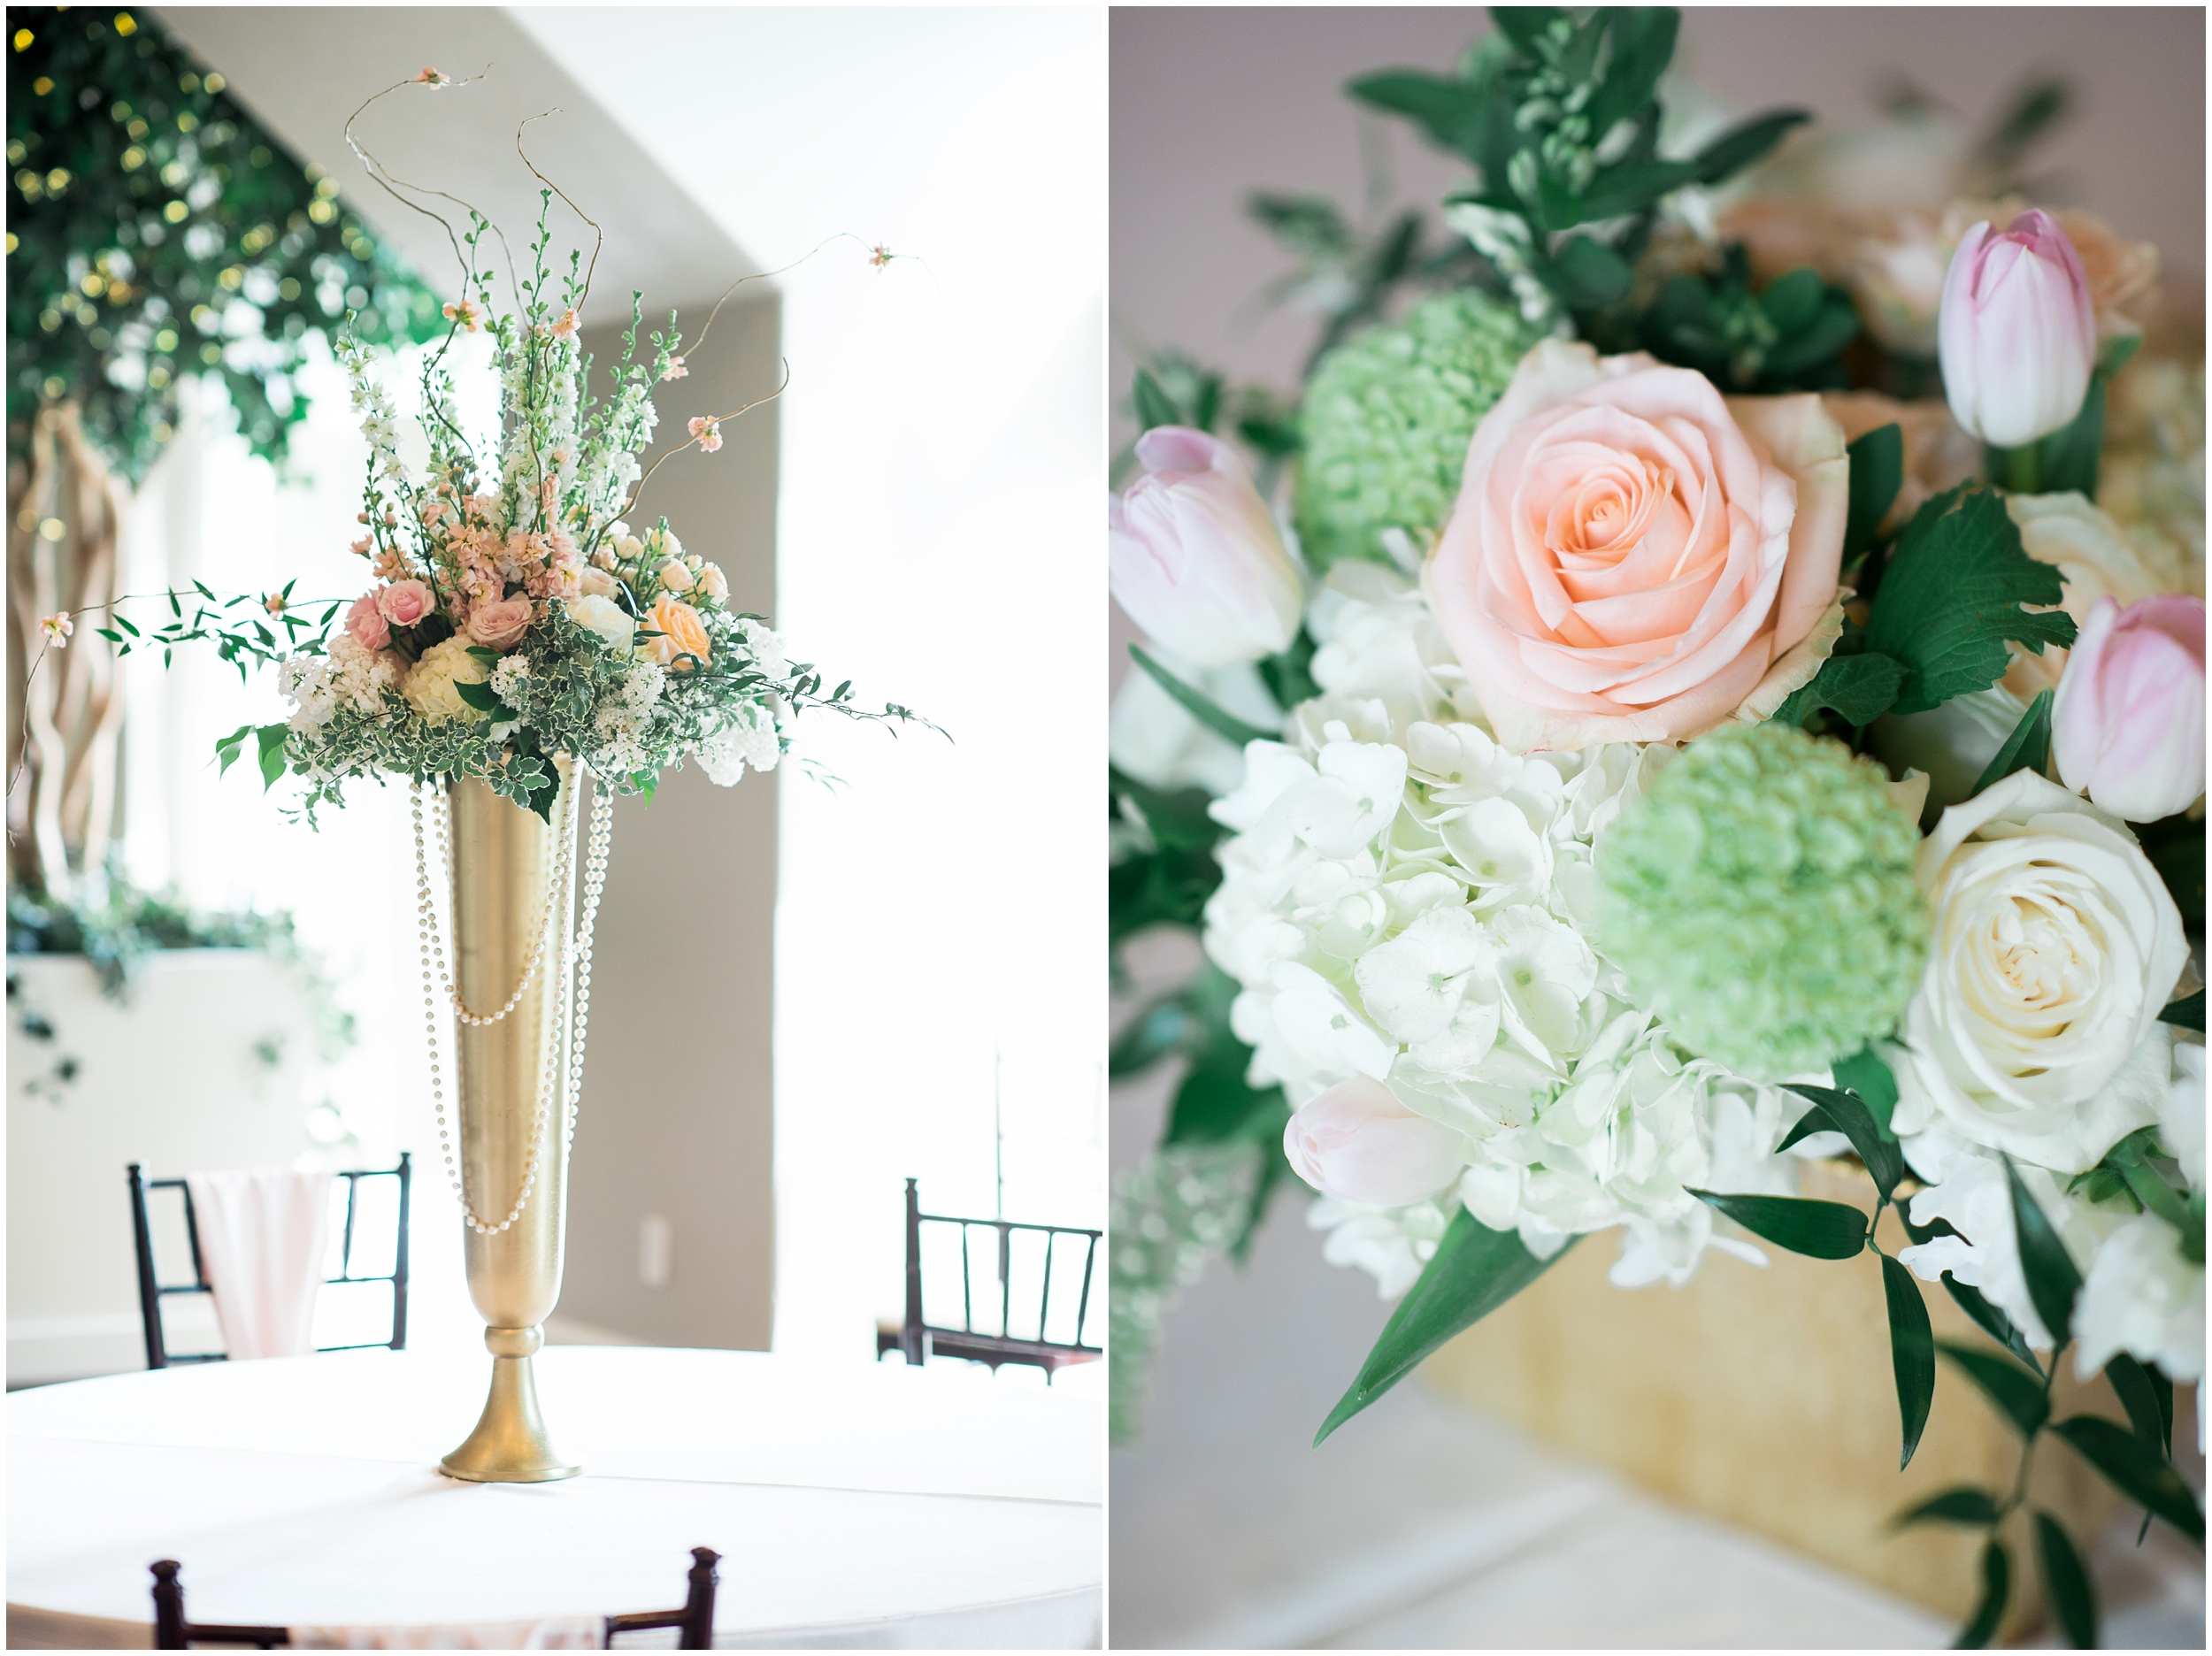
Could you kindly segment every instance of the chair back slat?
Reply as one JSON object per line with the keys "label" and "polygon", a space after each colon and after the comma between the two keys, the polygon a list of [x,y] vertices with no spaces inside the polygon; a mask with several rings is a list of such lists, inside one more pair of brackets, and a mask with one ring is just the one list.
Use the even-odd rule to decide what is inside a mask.
{"label": "chair back slat", "polygon": [[[1048,1380],[1060,1366],[1098,1359],[1103,1348],[1085,1339],[1100,1231],[1080,1227],[923,1213],[919,1207],[918,1180],[906,1180],[906,1308],[902,1327],[879,1334],[878,1356],[896,1347],[911,1365],[921,1363],[932,1351],[988,1362],[994,1368],[1009,1361],[1042,1366]],[[922,1288],[923,1226],[951,1226],[958,1237],[962,1324],[956,1329],[927,1322]],[[1060,1238],[1079,1238],[1084,1253],[1083,1273],[1070,1338],[1054,1339],[1052,1290]],[[987,1331],[976,1329],[972,1232],[979,1228],[992,1233],[1000,1291],[997,1327]],[[1015,1270],[1028,1251],[1017,1251],[1017,1238],[1025,1234],[1041,1237],[1043,1249],[1033,1333],[1016,1331],[1013,1291]],[[1029,1303],[1025,1286],[1022,1306]]]}

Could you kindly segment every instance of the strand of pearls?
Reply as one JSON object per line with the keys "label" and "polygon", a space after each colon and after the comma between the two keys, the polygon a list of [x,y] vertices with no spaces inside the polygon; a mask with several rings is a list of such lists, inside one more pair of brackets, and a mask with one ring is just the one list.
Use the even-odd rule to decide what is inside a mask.
{"label": "strand of pearls", "polygon": [[[549,939],[554,935],[557,908],[565,916],[567,907],[557,901],[565,878],[572,872],[570,856],[557,855],[549,862],[547,885],[532,952],[517,987],[497,1012],[488,1015],[472,1014],[464,1000],[457,981],[446,978],[447,968],[441,952],[439,970],[442,984],[463,1024],[480,1027],[496,1024],[508,1016],[518,1003],[542,963]],[[442,851],[449,871],[452,865],[449,811],[440,812]]]}
{"label": "strand of pearls", "polygon": [[[532,1199],[541,1164],[554,1094],[565,1067],[569,1085],[563,1134],[564,1148],[573,1141],[585,1049],[593,941],[611,838],[611,799],[595,796],[586,867],[583,911],[572,947],[563,924],[556,1004],[551,1009],[529,1162],[515,1203],[505,1218],[495,1225],[476,1211],[464,1159],[458,1162],[445,1114],[438,1044],[438,983],[448,970],[429,878],[421,786],[412,788],[426,1027],[434,1106],[448,1174],[471,1229],[482,1235],[503,1233],[518,1221]],[[573,803],[566,801],[552,832],[556,873],[549,883],[548,915],[567,916],[573,903],[575,863],[571,827],[589,770],[579,762],[572,781]],[[450,811],[434,802],[447,870],[451,869]],[[481,1025],[497,1018],[471,1018],[461,1009],[465,1020]],[[449,998],[460,1008],[457,992]]]}

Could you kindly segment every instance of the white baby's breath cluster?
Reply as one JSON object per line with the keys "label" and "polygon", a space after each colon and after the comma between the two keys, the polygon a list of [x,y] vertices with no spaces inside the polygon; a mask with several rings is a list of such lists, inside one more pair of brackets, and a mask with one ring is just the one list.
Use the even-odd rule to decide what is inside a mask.
{"label": "white baby's breath cluster", "polygon": [[1685,1187],[1789,1193],[1793,1162],[1773,1149],[1803,1108],[1793,1096],[1684,1053],[1588,940],[1594,843],[1671,757],[1671,748],[1614,743],[1574,754],[1511,755],[1494,741],[1417,589],[1380,565],[1348,564],[1335,569],[1308,617],[1318,646],[1310,671],[1325,694],[1294,710],[1288,740],[1249,744],[1244,783],[1211,809],[1236,834],[1218,852],[1225,878],[1206,908],[1206,950],[1243,988],[1231,1012],[1233,1031],[1254,1048],[1252,1085],[1282,1085],[1294,1108],[1356,1076],[1382,1082],[1405,1108],[1459,1136],[1466,1170],[1435,1199],[1390,1209],[1328,1197],[1310,1210],[1333,1260],[1368,1269],[1386,1295],[1408,1287],[1459,1207],[1547,1258],[1580,1232],[1623,1229],[1616,1282],[1686,1281],[1709,1245],[1756,1252],[1714,1235],[1712,1210]]}

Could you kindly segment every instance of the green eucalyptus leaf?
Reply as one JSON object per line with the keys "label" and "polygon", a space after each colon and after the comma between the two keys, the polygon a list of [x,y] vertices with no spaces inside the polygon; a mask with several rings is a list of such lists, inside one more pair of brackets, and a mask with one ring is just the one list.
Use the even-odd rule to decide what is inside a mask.
{"label": "green eucalyptus leaf", "polygon": [[2160,1452],[2146,1445],[2131,1432],[2098,1415],[2077,1415],[2056,1423],[2051,1430],[2062,1438],[2116,1487],[2201,1546],[2204,1537],[2203,1516],[2193,1492]]}
{"label": "green eucalyptus leaf", "polygon": [[2033,1438],[2047,1419],[2048,1405],[2042,1382],[2008,1358],[1951,1341],[1936,1341],[1936,1347],[1969,1377],[2025,1438]]}
{"label": "green eucalyptus leaf", "polygon": [[2073,1308],[2081,1286],[2079,1272],[2049,1221],[2026,1189],[2008,1155],[2002,1157],[2007,1171],[2019,1253],[2032,1303],[2054,1340],[2064,1342],[2071,1327]]}
{"label": "green eucalyptus leaf", "polygon": [[1848,508],[1843,556],[1847,564],[1873,546],[1879,527],[1895,502],[1904,477],[1904,449],[1901,426],[1893,421],[1867,432],[1848,444]]}
{"label": "green eucalyptus leaf", "polygon": [[1994,1497],[1986,1491],[1970,1486],[1960,1486],[1944,1491],[1901,1514],[1893,1520],[1893,1528],[1904,1528],[1918,1522],[1946,1522],[1970,1526],[1993,1526],[1999,1521],[2000,1512]]}
{"label": "green eucalyptus leaf", "polygon": [[1955,1642],[1954,1648],[1976,1649],[1985,1647],[2000,1626],[2009,1596],[2010,1576],[2009,1555],[2003,1545],[1993,1536],[1984,1548],[1981,1562],[1983,1585],[1981,1596],[1974,1610]]}
{"label": "green eucalyptus leaf", "polygon": [[1952,1299],[1975,1322],[2041,1378],[2043,1375],[2041,1364],[2017,1328],[1975,1287],[1958,1283],[1947,1270],[1942,1274],[1941,1282]]}
{"label": "green eucalyptus leaf", "polygon": [[1540,1259],[1527,1250],[1516,1232],[1490,1230],[1463,1208],[1454,1219],[1418,1280],[1395,1310],[1351,1386],[1325,1422],[1315,1440],[1317,1446],[1339,1427],[1384,1394],[1444,1343],[1512,1298],[1580,1239],[1575,1237],[1549,1259]]}
{"label": "green eucalyptus leaf", "polygon": [[1790,1251],[1818,1258],[1842,1260],[1863,1252],[1868,1236],[1866,1216],[1854,1207],[1834,1202],[1770,1196],[1725,1194],[1689,1188],[1687,1192],[1763,1238]]}
{"label": "green eucalyptus leaf", "polygon": [[1893,1373],[1901,1410],[1901,1469],[1909,1466],[1928,1421],[1934,1390],[1935,1365],[1932,1325],[1919,1286],[1911,1271],[1893,1258],[1883,1254],[1880,1257],[1891,1337]]}
{"label": "green eucalyptus leaf", "polygon": [[1252,725],[1227,712],[1203,694],[1182,681],[1149,655],[1141,645],[1129,646],[1132,658],[1200,724],[1241,748],[1252,740],[1279,741],[1281,732]]}
{"label": "green eucalyptus leaf", "polygon": [[2097,1606],[2088,1572],[2074,1544],[2056,1520],[2040,1509],[2035,1514],[2035,1529],[2045,1598],[2071,1644],[2077,1648],[2095,1648],[2097,1644]]}
{"label": "green eucalyptus leaf", "polygon": [[1870,1045],[1848,1058],[1838,1061],[1832,1067],[1832,1073],[1837,1084],[1860,1095],[1886,1140],[1894,1138],[1890,1122],[1898,1097],[1897,1085],[1890,1068]]}
{"label": "green eucalyptus leaf", "polygon": [[[1890,1199],[1907,1171],[1902,1153],[1894,1138],[1886,1137],[1865,1101],[1851,1092],[1793,1083],[1787,1089],[1820,1108],[1835,1131],[1842,1131],[1866,1166],[1882,1198]],[[1793,1131],[1792,1141],[1801,1135],[1802,1123]]]}
{"label": "green eucalyptus leaf", "polygon": [[1972,792],[1977,795],[2001,779],[2023,768],[2042,775],[2048,768],[2053,692],[2047,689],[2039,692],[1977,782]]}

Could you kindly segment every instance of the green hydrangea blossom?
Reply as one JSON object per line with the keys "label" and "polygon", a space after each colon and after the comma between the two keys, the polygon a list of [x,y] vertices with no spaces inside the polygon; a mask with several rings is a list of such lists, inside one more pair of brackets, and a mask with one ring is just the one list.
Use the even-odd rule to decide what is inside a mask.
{"label": "green hydrangea blossom", "polygon": [[1929,947],[1930,916],[1912,874],[1917,829],[1891,796],[1879,764],[1782,723],[1729,727],[1693,742],[1600,843],[1595,862],[1601,890],[1599,945],[1628,975],[1640,1003],[1658,1011],[1684,1046],[1748,1076],[1767,1078],[1820,1069],[1890,1032],[1915,992]]}
{"label": "green hydrangea blossom", "polygon": [[1519,359],[1540,337],[1513,307],[1473,290],[1459,290],[1427,300],[1399,324],[1373,329],[1323,357],[1308,387],[1301,416],[1304,446],[1294,493],[1295,520],[1306,557],[1317,571],[1346,556],[1384,558],[1383,531],[1440,531],[1455,498],[1473,431],[1509,382]]}

